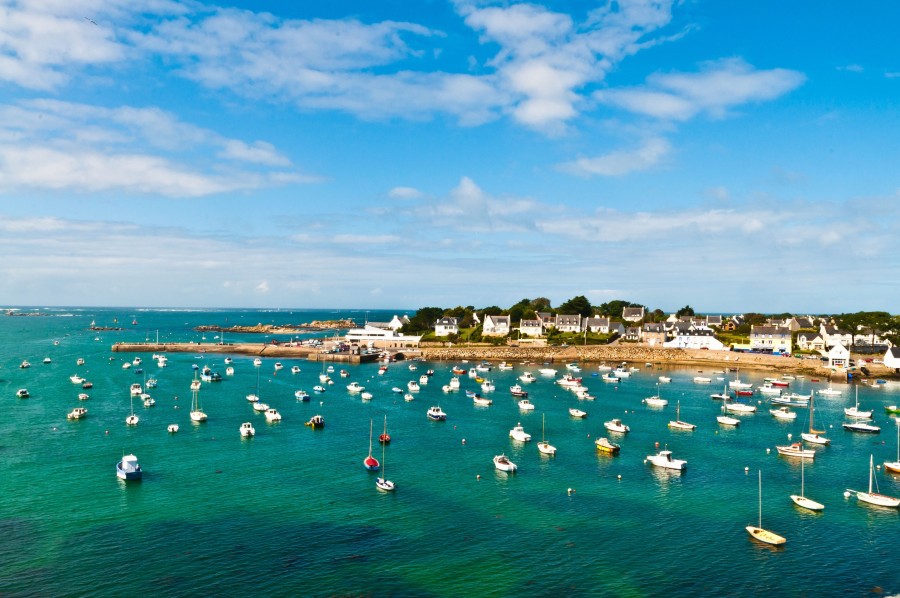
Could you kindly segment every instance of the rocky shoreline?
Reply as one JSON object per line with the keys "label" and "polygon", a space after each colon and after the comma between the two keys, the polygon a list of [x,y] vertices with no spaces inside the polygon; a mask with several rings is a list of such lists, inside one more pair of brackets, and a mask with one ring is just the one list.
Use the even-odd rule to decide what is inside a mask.
{"label": "rocky shoreline", "polygon": [[276,326],[268,324],[258,324],[254,326],[243,326],[235,325],[230,327],[215,325],[203,325],[193,328],[194,331],[205,332],[249,333],[266,334],[291,334],[315,331],[340,330],[356,327],[355,321],[348,319],[315,321],[302,324],[292,324]]}

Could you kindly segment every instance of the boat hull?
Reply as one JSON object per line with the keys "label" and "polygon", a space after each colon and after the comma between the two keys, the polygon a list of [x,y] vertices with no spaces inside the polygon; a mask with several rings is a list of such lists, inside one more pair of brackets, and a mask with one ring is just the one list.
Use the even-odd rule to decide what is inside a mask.
{"label": "boat hull", "polygon": [[773,545],[782,545],[786,543],[786,539],[779,535],[759,527],[752,526],[748,526],[745,528],[752,538],[758,541]]}
{"label": "boat hull", "polygon": [[793,502],[799,507],[809,510],[814,511],[819,511],[824,510],[825,506],[821,504],[806,497],[798,495],[791,495],[790,497]]}

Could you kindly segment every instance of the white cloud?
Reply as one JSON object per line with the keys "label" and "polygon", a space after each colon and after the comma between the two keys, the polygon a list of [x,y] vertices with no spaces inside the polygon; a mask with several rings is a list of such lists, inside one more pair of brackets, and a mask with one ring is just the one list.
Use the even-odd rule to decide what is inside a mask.
{"label": "white cloud", "polygon": [[701,112],[714,117],[723,117],[733,108],[742,104],[775,99],[800,86],[805,80],[805,76],[798,72],[785,69],[757,70],[740,59],[725,59],[704,64],[699,73],[658,73],[648,77],[646,86],[638,88],[605,90],[594,95],[599,101],[654,118],[673,120],[688,120]]}
{"label": "white cloud", "polygon": [[663,138],[653,138],[645,141],[642,146],[634,150],[626,151],[615,151],[602,156],[591,158],[581,158],[577,160],[559,165],[560,170],[583,176],[597,175],[606,176],[620,176],[649,169],[659,164],[671,151],[670,144]]}
{"label": "white cloud", "polygon": [[411,187],[398,186],[393,188],[388,192],[388,196],[392,198],[406,200],[423,198],[423,193],[418,189]]}

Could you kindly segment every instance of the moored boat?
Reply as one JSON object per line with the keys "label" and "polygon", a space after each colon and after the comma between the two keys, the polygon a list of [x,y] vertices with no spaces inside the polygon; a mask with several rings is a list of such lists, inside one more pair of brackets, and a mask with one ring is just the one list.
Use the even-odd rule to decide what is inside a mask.
{"label": "moored boat", "polygon": [[615,418],[609,421],[604,422],[604,427],[608,430],[612,432],[621,433],[626,433],[630,431],[630,428],[626,425],[618,418]]}
{"label": "moored boat", "polygon": [[796,442],[789,445],[776,446],[776,449],[779,454],[784,456],[800,458],[804,460],[813,460],[816,455],[816,451],[811,449],[805,449],[801,443]]}
{"label": "moored boat", "polygon": [[897,498],[881,494],[878,492],[873,492],[873,480],[876,486],[877,491],[877,480],[874,479],[874,467],[873,456],[870,454],[869,482],[868,491],[866,492],[847,489],[847,493],[856,495],[857,499],[862,502],[876,506],[896,508],[900,505],[900,498]]}
{"label": "moored boat", "polygon": [[16,393],[16,397],[19,398],[27,398],[31,397],[29,391],[25,388],[21,388],[23,389],[19,389]]}
{"label": "moored boat", "polygon": [[652,465],[663,468],[681,471],[686,469],[687,461],[673,458],[671,450],[663,450],[655,455],[648,455],[646,458]]}
{"label": "moored boat", "polygon": [[446,420],[447,415],[443,411],[440,406],[433,406],[428,409],[426,414],[428,418],[434,421],[442,421]]}
{"label": "moored boat", "polygon": [[255,428],[253,427],[251,422],[245,422],[240,425],[239,432],[242,437],[251,437],[255,435]]}
{"label": "moored boat", "polygon": [[131,454],[122,457],[120,461],[116,463],[116,474],[118,478],[128,481],[134,481],[142,479],[142,470],[135,455]]}
{"label": "moored boat", "polygon": [[517,423],[517,425],[512,428],[509,433],[510,438],[520,442],[527,442],[531,440],[531,435],[524,431],[524,429],[521,423]]}
{"label": "moored boat", "polygon": [[496,469],[501,471],[508,472],[515,472],[517,468],[516,464],[511,461],[504,454],[493,456],[493,462]]}
{"label": "moored boat", "polygon": [[568,411],[571,416],[578,418],[584,418],[588,415],[585,411],[575,408],[569,408]]}
{"label": "moored boat", "polygon": [[319,428],[323,428],[325,424],[325,421],[323,416],[317,414],[311,417],[304,425],[315,429]]}
{"label": "moored boat", "polygon": [[67,414],[67,419],[80,419],[86,417],[87,413],[87,409],[82,407],[77,407]]}
{"label": "moored boat", "polygon": [[595,446],[599,451],[610,454],[615,455],[619,454],[621,446],[617,444],[612,442],[606,437],[600,437],[594,442]]}

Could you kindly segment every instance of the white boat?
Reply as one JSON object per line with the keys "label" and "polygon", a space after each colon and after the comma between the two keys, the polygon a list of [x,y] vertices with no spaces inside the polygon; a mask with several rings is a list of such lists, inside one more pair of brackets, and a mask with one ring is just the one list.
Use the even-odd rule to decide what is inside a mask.
{"label": "white boat", "polygon": [[587,414],[585,411],[575,408],[569,408],[568,411],[571,416],[578,418],[583,418],[587,416]]}
{"label": "white boat", "polygon": [[227,365],[233,363],[233,358],[231,357],[225,357],[224,359],[224,363]]}
{"label": "white boat", "polygon": [[[765,383],[757,389],[759,393],[763,395],[776,397],[780,397],[782,393],[782,388],[773,386],[771,383]],[[771,401],[775,402],[774,397]]]}
{"label": "white boat", "polygon": [[888,471],[895,473],[900,473],[900,418],[896,418],[897,428],[897,458],[895,462],[884,462],[884,468]]}
{"label": "white boat", "polygon": [[738,402],[728,401],[724,401],[723,404],[724,409],[728,412],[737,413],[754,413],[758,410],[756,406]]}
{"label": "white boat", "polygon": [[429,381],[429,377],[425,374],[424,374],[420,376],[419,381],[419,385],[427,385]]}
{"label": "white boat", "polygon": [[354,393],[362,392],[366,388],[358,383],[354,381],[347,385],[346,388],[349,392]]}
{"label": "white boat", "polygon": [[527,399],[523,399],[518,402],[518,406],[520,410],[529,411],[535,409],[535,406]]}
{"label": "white boat", "polygon": [[556,375],[557,374],[557,370],[552,368],[542,368],[538,370],[539,372],[542,376],[552,377]]}
{"label": "white boat", "polygon": [[317,393],[324,393],[326,389],[322,386],[321,385],[317,385],[313,387],[313,391]]}
{"label": "white boat", "polygon": [[521,375],[519,376],[519,380],[526,383],[530,383],[535,381],[536,379],[531,372],[526,371]]}
{"label": "white boat", "polygon": [[718,415],[716,419],[719,424],[730,426],[737,426],[740,424],[740,420],[736,418],[731,417],[727,415],[723,414],[724,415]]}
{"label": "white boat", "polygon": [[179,429],[179,425],[177,424],[169,424],[167,427],[167,431],[170,433],[177,433]]}
{"label": "white boat", "polygon": [[[874,468],[873,456],[870,455],[869,481],[868,492],[856,491],[847,488],[847,493],[855,494],[858,500],[872,505],[886,507],[896,507],[900,506],[900,498],[897,498],[881,494],[877,492],[873,492]],[[877,491],[877,480],[875,480],[876,488]]]}
{"label": "white boat", "polygon": [[81,419],[87,415],[87,409],[82,407],[77,407],[67,414],[67,419]]}
{"label": "white boat", "polygon": [[542,440],[537,443],[537,448],[541,454],[550,455],[555,455],[556,451],[556,447],[550,444],[545,438],[545,418],[542,414]]}
{"label": "white boat", "polygon": [[116,463],[116,474],[118,478],[128,481],[140,480],[142,477],[142,470],[135,455],[132,454],[123,456],[121,460]]}
{"label": "white boat", "polygon": [[407,387],[410,392],[417,392],[421,389],[420,388],[419,384],[415,381],[410,381],[407,383]]}
{"label": "white boat", "polygon": [[453,390],[458,390],[460,387],[460,382],[458,377],[452,377],[450,381],[449,382],[449,387]]}
{"label": "white boat", "polygon": [[506,371],[514,369],[513,366],[509,365],[504,361],[505,362],[501,362],[498,366],[498,369],[502,371]]}
{"label": "white boat", "polygon": [[510,430],[509,434],[510,438],[520,442],[527,442],[531,440],[531,435],[525,432],[523,426],[519,422],[514,428]]}
{"label": "white boat", "polygon": [[869,411],[859,409],[858,394],[858,386],[856,389],[856,402],[854,406],[848,408],[844,408],[844,412],[846,416],[856,419],[872,419],[873,410],[867,410]]}
{"label": "white boat", "polygon": [[269,409],[269,405],[261,401],[257,401],[252,403],[252,407],[254,411],[260,412],[264,412]]}
{"label": "white boat", "polygon": [[434,421],[441,421],[446,420],[447,415],[442,410],[439,406],[433,406],[428,409],[426,414],[428,418]]}
{"label": "white boat", "polygon": [[761,519],[762,508],[761,491],[761,470],[758,471],[759,481],[759,519],[758,526],[746,526],[746,531],[755,539],[762,542],[773,545],[782,545],[786,542],[785,538],[766,529],[762,528]]}
{"label": "white boat", "polygon": [[226,376],[233,376],[235,371],[233,366],[230,366],[226,367],[225,372]]}
{"label": "white boat", "polygon": [[816,455],[816,451],[811,449],[805,449],[801,443],[797,442],[788,445],[776,446],[776,450],[780,455],[799,458],[803,460],[814,460]]}
{"label": "white boat", "polygon": [[156,388],[158,384],[158,382],[154,377],[150,377],[152,378],[147,379],[144,384],[145,388]]}
{"label": "white boat", "polygon": [[513,396],[520,397],[528,397],[528,392],[523,390],[523,388],[518,384],[517,384],[510,387],[510,392]]}
{"label": "white boat", "polygon": [[581,386],[582,378],[575,377],[571,374],[567,373],[555,383],[568,389],[579,387]]}
{"label": "white boat", "polygon": [[309,401],[309,394],[306,390],[298,389],[294,394],[296,399],[302,401]]}
{"label": "white boat", "polygon": [[412,363],[408,365],[408,369],[411,371],[416,371],[417,369],[417,365],[413,363]]}
{"label": "white boat", "polygon": [[710,395],[710,398],[714,400],[721,400],[726,401],[731,398],[727,390],[727,384],[721,393],[714,393]]}
{"label": "white boat", "polygon": [[608,365],[605,363],[598,365],[598,371],[603,372],[608,372],[612,370],[612,367]]}
{"label": "white boat", "polygon": [[139,357],[135,357],[132,362],[134,366],[138,366],[141,365],[142,361],[143,360]]}
{"label": "white boat", "polygon": [[[386,447],[387,442],[382,442],[382,449],[381,476],[376,478],[376,488],[381,491],[386,492],[391,492],[395,490],[396,486],[393,481],[387,479],[385,473],[386,467],[385,463]],[[384,431],[381,437],[390,439],[386,431],[386,416],[385,414]]]}
{"label": "white boat", "polygon": [[621,366],[611,372],[618,378],[627,378],[631,376],[631,372],[627,369]]}
{"label": "white boat", "polygon": [[501,471],[508,472],[515,472],[517,468],[516,464],[511,461],[504,454],[493,456],[493,462],[496,469]]}
{"label": "white boat", "polygon": [[680,471],[685,469],[688,461],[672,458],[672,451],[664,450],[655,455],[648,455],[646,458],[650,463],[658,467]]}
{"label": "white boat", "polygon": [[696,376],[693,378],[693,382],[699,384],[708,384],[712,382],[712,378],[700,376]]}
{"label": "white boat", "polygon": [[25,369],[29,368],[31,364],[26,360],[23,360],[19,366],[19,368],[24,369]]}
{"label": "white boat", "polygon": [[824,505],[805,496],[805,476],[804,472],[805,466],[805,459],[801,459],[801,491],[799,495],[790,495],[791,500],[798,506],[813,511],[820,511],[824,509]]}
{"label": "white boat", "polygon": [[790,411],[788,407],[781,407],[777,409],[769,409],[770,413],[777,419],[782,420],[794,420],[797,416],[796,412]]}
{"label": "white boat", "polygon": [[201,408],[199,398],[199,386],[195,389],[192,384],[192,402],[190,414],[190,419],[194,422],[205,422],[207,419],[207,415]]}
{"label": "white boat", "polygon": [[663,407],[668,404],[668,400],[662,399],[659,395],[659,385],[657,382],[657,393],[655,397],[653,396],[645,398],[642,402],[649,406],[654,407]]}
{"label": "white boat", "polygon": [[482,391],[487,392],[493,392],[496,388],[494,384],[489,380],[488,380],[481,384]]}
{"label": "white boat", "polygon": [[862,422],[848,422],[841,425],[846,431],[875,434],[880,433],[880,427],[870,424]]}
{"label": "white boat", "polygon": [[814,403],[810,394],[809,411],[809,427],[808,432],[801,433],[801,437],[804,441],[815,444],[824,445],[830,444],[831,440],[823,436],[825,430],[819,430],[815,429],[813,424],[814,420]]}
{"label": "white boat", "polygon": [[239,430],[241,437],[251,437],[255,435],[255,428],[253,427],[251,422],[243,422],[240,427]]}
{"label": "white boat", "polygon": [[25,388],[21,388],[23,389],[19,389],[16,393],[16,397],[19,398],[28,398],[30,395],[29,391]]}
{"label": "white boat", "polygon": [[143,403],[144,407],[153,407],[156,403],[154,398],[148,394],[144,393],[140,396]]}
{"label": "white boat", "polygon": [[301,370],[299,366],[295,365],[293,367],[292,365],[291,372],[293,374],[297,374],[301,373]]}
{"label": "white boat", "polygon": [[265,416],[266,420],[270,422],[274,422],[281,421],[282,417],[280,413],[274,408],[270,408],[265,411]]}
{"label": "white boat", "polygon": [[324,417],[318,414],[316,414],[309,419],[304,425],[310,427],[314,429],[320,429],[324,427],[325,423]]}
{"label": "white boat", "polygon": [[607,372],[601,376],[601,380],[605,382],[612,383],[617,383],[620,381],[619,377],[611,372]]}
{"label": "white boat", "polygon": [[492,405],[492,400],[482,397],[476,394],[473,398],[474,405],[479,406],[488,406]]}
{"label": "white boat", "polygon": [[676,420],[669,421],[668,426],[669,428],[692,431],[696,429],[696,425],[686,422],[680,420],[680,401],[678,401],[676,408]]}
{"label": "white boat", "polygon": [[261,366],[262,365],[262,361],[261,358],[255,358],[253,361],[253,365],[257,367]]}
{"label": "white boat", "polygon": [[365,401],[371,400],[373,398],[373,394],[371,392],[367,391],[362,391],[364,392],[360,393],[360,398]]}
{"label": "white boat", "polygon": [[85,379],[76,374],[71,376],[70,377],[70,381],[74,384],[82,384],[85,380]]}
{"label": "white boat", "polygon": [[667,383],[671,383],[672,379],[671,377],[665,376],[659,376],[658,378],[658,382],[666,384]]}
{"label": "white boat", "polygon": [[842,391],[838,390],[832,388],[831,384],[830,382],[828,388],[817,390],[817,394],[825,396],[838,396],[842,394]]}
{"label": "white boat", "polygon": [[126,425],[133,426],[137,425],[139,422],[139,417],[134,413],[133,406],[133,400],[135,395],[131,393],[130,397],[131,407],[131,414],[127,417],[125,421]]}
{"label": "white boat", "polygon": [[130,387],[130,394],[134,396],[139,395],[143,392],[143,389],[140,383],[133,383]]}
{"label": "white boat", "polygon": [[406,393],[405,395],[404,393],[404,399],[406,402],[410,402],[414,400],[415,398],[415,396],[414,395],[410,393]]}
{"label": "white boat", "polygon": [[274,370],[277,371],[283,369],[283,364],[282,364],[279,362],[275,362],[274,366]]}
{"label": "white boat", "polygon": [[52,363],[52,359],[49,357],[45,357],[42,362],[45,364],[49,364]]}
{"label": "white boat", "polygon": [[630,428],[617,418],[611,420],[604,423],[606,429],[612,432],[622,433],[626,433],[630,431]]}
{"label": "white boat", "polygon": [[751,389],[753,385],[750,383],[740,381],[739,373],[736,373],[736,376],[734,380],[729,381],[729,388],[737,390],[747,390]]}

